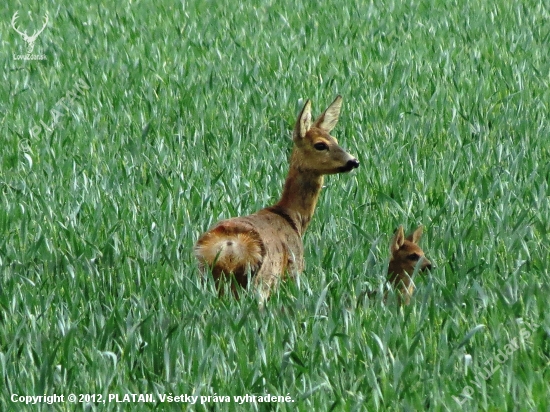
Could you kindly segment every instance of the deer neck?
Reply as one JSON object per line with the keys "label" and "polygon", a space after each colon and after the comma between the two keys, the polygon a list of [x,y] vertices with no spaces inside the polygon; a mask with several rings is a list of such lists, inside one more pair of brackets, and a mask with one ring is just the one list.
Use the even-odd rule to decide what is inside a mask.
{"label": "deer neck", "polygon": [[282,197],[275,207],[284,208],[297,225],[299,231],[302,236],[306,230],[313,215],[323,183],[323,175],[309,171],[305,171],[300,169],[299,165],[292,163],[284,186]]}
{"label": "deer neck", "polygon": [[407,273],[397,264],[391,259],[389,265],[388,270],[388,274],[389,274],[388,278],[391,284],[398,286],[402,283],[404,287],[408,288],[411,282],[411,278],[408,273]]}

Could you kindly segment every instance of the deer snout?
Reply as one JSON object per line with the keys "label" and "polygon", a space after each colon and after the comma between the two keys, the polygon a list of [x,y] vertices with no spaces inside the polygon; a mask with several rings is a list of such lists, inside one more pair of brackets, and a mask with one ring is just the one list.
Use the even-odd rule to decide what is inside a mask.
{"label": "deer snout", "polygon": [[359,161],[356,159],[352,159],[347,162],[347,166],[351,167],[350,168],[350,170],[359,167]]}
{"label": "deer snout", "polygon": [[359,162],[358,160],[354,158],[355,159],[348,160],[345,166],[341,167],[340,170],[342,172],[348,172],[358,167],[359,167]]}

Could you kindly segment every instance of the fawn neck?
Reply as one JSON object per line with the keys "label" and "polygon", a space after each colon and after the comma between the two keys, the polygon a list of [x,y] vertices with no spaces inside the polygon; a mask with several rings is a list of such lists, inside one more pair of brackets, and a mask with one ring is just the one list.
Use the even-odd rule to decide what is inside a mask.
{"label": "fawn neck", "polygon": [[290,216],[297,223],[300,235],[303,235],[308,226],[314,211],[323,183],[323,176],[311,171],[300,170],[299,166],[291,162],[289,173],[286,179],[281,199],[275,206],[286,209]]}
{"label": "fawn neck", "polygon": [[388,277],[391,284],[398,287],[401,283],[404,287],[408,288],[411,282],[412,282],[411,278],[408,273],[404,270],[397,263],[390,261],[389,267],[388,271],[389,275]]}

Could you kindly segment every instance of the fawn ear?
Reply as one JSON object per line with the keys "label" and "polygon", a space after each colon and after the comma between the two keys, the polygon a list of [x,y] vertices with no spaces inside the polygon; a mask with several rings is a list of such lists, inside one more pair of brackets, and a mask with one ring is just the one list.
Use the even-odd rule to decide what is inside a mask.
{"label": "fawn ear", "polygon": [[339,94],[334,101],[329,106],[318,118],[314,123],[314,126],[324,130],[328,133],[335,127],[338,121],[342,103],[342,98]]}
{"label": "fawn ear", "polygon": [[403,244],[405,240],[404,230],[402,225],[400,225],[396,230],[393,238],[391,242],[390,248],[391,254],[393,254],[399,250]]}
{"label": "fawn ear", "polygon": [[305,137],[307,132],[311,127],[311,101],[308,99],[306,102],[299,115],[294,129],[293,138],[295,141],[301,139]]}
{"label": "fawn ear", "polygon": [[410,241],[415,244],[418,244],[422,236],[423,232],[423,226],[419,226],[414,232],[409,235],[406,239]]}

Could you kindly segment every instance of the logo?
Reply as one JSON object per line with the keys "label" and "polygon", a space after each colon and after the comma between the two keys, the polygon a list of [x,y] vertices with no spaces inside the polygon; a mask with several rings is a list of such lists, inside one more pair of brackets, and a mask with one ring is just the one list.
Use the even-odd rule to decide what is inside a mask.
{"label": "logo", "polygon": [[27,45],[27,51],[26,55],[14,55],[15,60],[44,60],[46,59],[45,55],[32,55],[35,46],[35,42],[39,35],[43,32],[46,27],[48,23],[49,17],[47,12],[45,15],[44,20],[44,24],[40,30],[36,31],[33,35],[29,36],[26,31],[22,32],[16,26],[16,22],[18,18],[18,11],[13,16],[11,23],[12,27],[18,34],[22,36]]}

